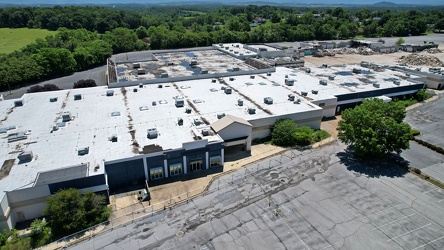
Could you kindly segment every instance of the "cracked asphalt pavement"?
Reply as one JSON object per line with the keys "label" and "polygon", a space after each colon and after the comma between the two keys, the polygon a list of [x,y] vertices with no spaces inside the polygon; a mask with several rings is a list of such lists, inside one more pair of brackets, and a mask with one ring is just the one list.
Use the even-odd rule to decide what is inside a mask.
{"label": "cracked asphalt pavement", "polygon": [[304,151],[292,150],[249,166],[215,180],[206,193],[188,202],[143,218],[98,235],[69,249],[272,249],[405,249],[409,250],[424,249],[444,249],[444,191],[422,180],[390,162],[376,161],[363,163],[353,158],[346,150],[343,144],[336,142],[320,149]]}

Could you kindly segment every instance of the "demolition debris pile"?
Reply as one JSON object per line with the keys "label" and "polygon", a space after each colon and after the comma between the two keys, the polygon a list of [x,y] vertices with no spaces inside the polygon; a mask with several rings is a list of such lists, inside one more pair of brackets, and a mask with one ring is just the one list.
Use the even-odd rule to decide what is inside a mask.
{"label": "demolition debris pile", "polygon": [[331,50],[332,53],[341,54],[354,54],[369,55],[373,55],[374,53],[374,52],[371,48],[365,47],[351,48],[347,48],[343,47],[345,48],[340,48]]}
{"label": "demolition debris pile", "polygon": [[401,64],[412,65],[422,65],[436,67],[444,67],[444,63],[436,57],[432,56],[415,53],[407,56],[402,56],[399,61]]}
{"label": "demolition debris pile", "polygon": [[425,49],[424,52],[431,54],[443,53],[441,52],[443,51],[437,48],[431,48],[429,49]]}

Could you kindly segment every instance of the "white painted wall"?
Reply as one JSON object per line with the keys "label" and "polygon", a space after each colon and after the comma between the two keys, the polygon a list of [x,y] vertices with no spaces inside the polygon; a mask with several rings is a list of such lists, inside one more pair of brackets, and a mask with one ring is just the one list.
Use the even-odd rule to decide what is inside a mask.
{"label": "white painted wall", "polygon": [[246,151],[250,151],[251,149],[252,131],[252,127],[242,124],[238,123],[234,123],[229,126],[218,132],[218,135],[222,137],[221,138],[225,140],[234,139],[236,138],[248,136],[246,140]]}
{"label": "white painted wall", "polygon": [[16,208],[12,209],[11,214],[12,219],[14,223],[13,223],[15,226],[15,223],[19,222],[17,217],[16,214],[17,212],[22,211],[24,214],[26,220],[37,218],[43,216],[43,211],[46,207],[47,206],[47,202],[44,202],[31,205]]}
{"label": "white painted wall", "polygon": [[51,194],[48,185],[41,185],[43,186],[38,186],[29,188],[21,189],[12,191],[7,193],[8,197],[9,204],[18,203],[16,202],[26,201],[38,198],[50,196]]}

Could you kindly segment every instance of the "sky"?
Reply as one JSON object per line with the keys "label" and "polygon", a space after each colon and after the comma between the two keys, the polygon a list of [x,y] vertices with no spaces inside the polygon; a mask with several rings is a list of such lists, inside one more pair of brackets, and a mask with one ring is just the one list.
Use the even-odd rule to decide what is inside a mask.
{"label": "sky", "polygon": [[[221,0],[185,0],[187,1],[179,0],[18,0],[0,0],[0,4],[32,5],[47,4],[58,4],[62,5],[83,4],[117,4],[140,3],[151,4],[173,2],[208,2],[221,3]],[[250,4],[256,4],[261,2],[282,3],[289,3],[294,4],[298,3],[303,4],[370,4],[377,3],[383,1],[391,2],[399,4],[406,4],[439,5],[444,5],[444,1],[440,0],[424,0],[420,1],[402,0],[264,0],[260,1],[246,0],[227,0],[222,3],[229,4],[239,4],[243,2]]]}

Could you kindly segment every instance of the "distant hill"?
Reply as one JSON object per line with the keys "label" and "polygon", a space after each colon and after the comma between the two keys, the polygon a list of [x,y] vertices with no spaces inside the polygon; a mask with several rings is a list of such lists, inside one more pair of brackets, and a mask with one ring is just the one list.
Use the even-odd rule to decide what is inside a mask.
{"label": "distant hill", "polygon": [[386,7],[398,6],[397,5],[396,3],[383,1],[383,2],[374,3],[373,6]]}

